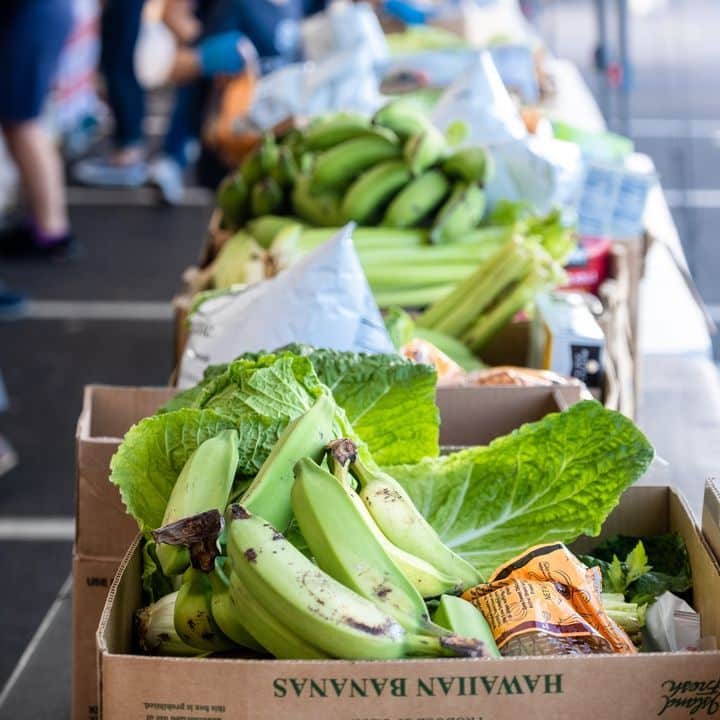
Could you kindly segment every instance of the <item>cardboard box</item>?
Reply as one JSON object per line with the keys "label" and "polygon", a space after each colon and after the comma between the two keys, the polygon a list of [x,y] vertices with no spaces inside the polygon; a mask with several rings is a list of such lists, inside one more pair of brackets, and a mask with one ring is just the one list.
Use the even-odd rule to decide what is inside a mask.
{"label": "cardboard box", "polygon": [[76,491],[76,529],[75,544],[78,554],[88,557],[121,559],[137,530],[136,522],[125,513],[118,489],[108,482],[110,459],[130,426],[144,417],[152,414],[175,393],[172,388],[125,388],[90,384],[84,391],[83,406],[76,430],[77,480]]}
{"label": "cardboard box", "polygon": [[74,550],[72,568],[73,576],[72,627],[72,720],[97,720],[99,713],[98,684],[95,635],[105,601],[116,571],[121,562],[117,559],[90,558],[78,555]]}
{"label": "cardboard box", "polygon": [[[360,718],[436,719],[464,718],[512,720],[519,718],[581,717],[585,720],[640,720],[657,716],[670,719],[696,717],[717,712],[720,693],[720,652],[487,659],[479,660],[441,659],[389,661],[292,661],[249,659],[198,659],[147,657],[132,654],[133,615],[142,602],[140,583],[141,559],[136,542],[125,557],[108,596],[97,634],[103,720],[154,720],[158,718],[236,718],[246,720],[309,720],[321,717],[348,720]],[[622,532],[645,535],[675,530],[682,535],[687,545],[694,579],[694,603],[702,618],[703,635],[720,637],[720,571],[681,496],[668,487],[631,487],[603,527],[603,536]]]}
{"label": "cardboard box", "polygon": [[[77,531],[73,567],[73,719],[92,720],[96,700],[96,674],[95,631],[113,574],[138,531],[135,521],[126,514],[116,487],[108,482],[109,462],[124,434],[131,425],[154,412],[176,392],[173,388],[141,388],[92,385],[85,388],[83,409],[78,423],[77,442],[78,454]],[[523,423],[541,419],[545,414],[562,410],[581,399],[579,386],[551,388],[500,388],[488,386],[468,389],[444,388],[438,389],[437,400],[441,415],[441,443],[447,446],[485,444],[497,436],[511,431]]]}

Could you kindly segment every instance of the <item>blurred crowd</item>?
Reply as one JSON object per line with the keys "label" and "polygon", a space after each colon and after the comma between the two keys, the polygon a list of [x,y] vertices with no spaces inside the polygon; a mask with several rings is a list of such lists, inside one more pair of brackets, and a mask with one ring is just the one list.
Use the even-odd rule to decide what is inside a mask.
{"label": "blurred crowd", "polygon": [[[221,112],[242,113],[244,103],[249,103],[252,84],[257,76],[300,57],[300,20],[324,8],[324,0],[3,0],[0,4],[0,123],[6,153],[0,155],[0,210],[5,206],[0,234],[0,254],[3,258],[32,256],[63,260],[72,255],[73,235],[68,216],[65,188],[66,180],[87,186],[130,188],[151,185],[157,188],[159,201],[181,203],[188,174],[194,173],[193,182],[214,186],[226,169],[215,151],[201,140],[209,121]],[[168,120],[160,143],[151,143],[148,137],[148,108],[156,97],[164,109],[157,115]],[[23,297],[0,284],[0,314],[14,313],[21,308]],[[22,201],[13,203],[4,198],[2,178],[16,173]]]}
{"label": "blurred crowd", "polygon": [[[62,262],[73,256],[75,244],[67,206],[66,183],[105,188],[136,188],[147,184],[156,188],[158,201],[174,205],[182,201],[186,180],[214,187],[227,169],[212,143],[203,142],[205,127],[223,113],[222,123],[232,123],[249,105],[255,78],[299,57],[300,48],[299,22],[305,17],[324,8],[324,0],[0,0],[0,262],[27,258]],[[0,263],[0,320],[20,316],[26,304],[25,295],[4,283]],[[147,131],[151,101],[162,106],[155,116],[167,122],[161,142],[153,142]],[[0,476],[18,461],[9,443],[0,434]],[[0,413],[7,403],[0,373]]]}

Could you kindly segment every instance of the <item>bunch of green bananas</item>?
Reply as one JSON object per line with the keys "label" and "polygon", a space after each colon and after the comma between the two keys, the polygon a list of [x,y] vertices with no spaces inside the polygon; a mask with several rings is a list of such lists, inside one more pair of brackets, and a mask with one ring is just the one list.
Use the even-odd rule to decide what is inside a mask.
{"label": "bunch of green bananas", "polygon": [[269,136],[219,188],[217,199],[225,227],[238,230],[247,219],[267,214],[290,212],[312,227],[331,227],[354,221],[361,225],[400,228],[429,227],[431,242],[444,243],[464,235],[479,225],[485,210],[484,186],[491,171],[490,157],[482,147],[469,147],[453,151],[444,135],[432,125],[425,112],[417,103],[401,99],[386,104],[371,118],[344,113],[318,118],[303,132],[295,129],[279,141]]}
{"label": "bunch of green bananas", "polygon": [[[312,407],[285,429],[264,465],[236,503],[230,502],[237,461],[237,433],[230,429],[200,445],[179,476],[168,504],[163,527],[153,532],[157,556],[164,573],[176,579],[177,590],[138,612],[139,644],[148,652],[178,655],[200,655],[240,648],[288,659],[340,658],[349,659],[386,659],[413,656],[479,657],[498,653],[482,614],[466,602],[450,595],[480,582],[478,571],[443,544],[398,483],[376,466],[365,449],[344,438],[328,443],[341,424],[333,397],[324,393]],[[444,596],[432,620],[424,599]],[[305,552],[287,539],[291,524],[302,539]],[[324,457],[330,470],[320,467]]]}

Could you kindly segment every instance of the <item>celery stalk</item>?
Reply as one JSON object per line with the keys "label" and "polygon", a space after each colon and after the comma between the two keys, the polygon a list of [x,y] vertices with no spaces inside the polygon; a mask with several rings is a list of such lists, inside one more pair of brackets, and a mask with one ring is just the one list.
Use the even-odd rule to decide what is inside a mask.
{"label": "celery stalk", "polygon": [[474,273],[457,286],[452,292],[432,305],[417,321],[419,326],[437,329],[436,324],[440,322],[462,302],[467,300],[470,295],[482,284],[481,279],[490,274],[502,263],[512,258],[521,243],[517,238],[511,238],[486,261],[479,266]]}
{"label": "celery stalk", "polygon": [[452,283],[456,283],[465,278],[474,271],[472,266],[458,264],[427,266],[414,266],[410,263],[404,267],[400,267],[389,264],[368,266],[362,262],[368,280],[372,286],[397,287],[420,286],[428,284],[434,285]]}
{"label": "celery stalk", "polygon": [[419,308],[424,307],[446,294],[453,288],[452,284],[432,286],[399,290],[381,290],[374,292],[375,300],[380,308],[388,308],[394,306],[409,308]]}
{"label": "celery stalk", "polygon": [[518,282],[512,290],[503,297],[488,311],[482,314],[468,332],[463,335],[463,340],[474,352],[479,352],[490,339],[511,320],[516,313],[528,305],[538,293],[548,286],[550,275],[541,268],[532,268],[526,276]]}
{"label": "celery stalk", "polygon": [[528,272],[532,265],[532,257],[525,247],[521,245],[515,247],[513,252],[509,256],[505,256],[502,262],[494,263],[488,271],[471,275],[469,279],[475,279],[474,286],[461,301],[454,306],[439,320],[433,325],[433,329],[453,336],[459,337],[472,326],[478,316],[500,296],[509,287]]}

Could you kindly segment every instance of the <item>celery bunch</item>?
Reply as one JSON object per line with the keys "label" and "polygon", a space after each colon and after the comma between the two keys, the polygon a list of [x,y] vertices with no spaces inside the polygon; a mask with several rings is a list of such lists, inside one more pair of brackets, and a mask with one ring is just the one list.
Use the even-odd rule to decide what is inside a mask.
{"label": "celery bunch", "polygon": [[558,284],[563,278],[563,271],[548,252],[535,241],[513,236],[508,240],[451,291],[432,304],[418,319],[417,323],[419,327],[435,330],[460,339],[474,352],[480,351],[494,335],[519,311],[529,305],[537,294]]}

